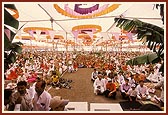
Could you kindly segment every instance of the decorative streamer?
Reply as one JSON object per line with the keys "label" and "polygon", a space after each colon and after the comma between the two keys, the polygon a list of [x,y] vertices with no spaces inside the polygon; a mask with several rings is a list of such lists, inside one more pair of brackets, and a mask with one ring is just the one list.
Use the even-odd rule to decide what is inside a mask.
{"label": "decorative streamer", "polygon": [[53,40],[56,32],[53,30],[49,30],[48,33],[49,31],[49,35],[52,40]]}
{"label": "decorative streamer", "polygon": [[40,41],[41,30],[36,30],[37,40],[38,41]]}
{"label": "decorative streamer", "polygon": [[31,37],[34,38],[33,32],[34,31],[30,30],[28,32]]}
{"label": "decorative streamer", "polygon": [[72,31],[73,34],[76,39],[78,38],[79,30],[75,30],[77,31]]}

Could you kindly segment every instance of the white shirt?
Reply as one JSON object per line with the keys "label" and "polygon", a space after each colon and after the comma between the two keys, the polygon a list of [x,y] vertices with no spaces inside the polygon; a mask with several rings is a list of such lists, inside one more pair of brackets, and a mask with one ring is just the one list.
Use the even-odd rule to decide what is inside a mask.
{"label": "white shirt", "polygon": [[148,79],[153,82],[158,82],[158,77],[160,77],[156,74],[151,73],[147,78]]}
{"label": "white shirt", "polygon": [[122,75],[118,75],[118,80],[120,85],[124,83],[125,83],[124,78],[124,76]]}
{"label": "white shirt", "polygon": [[99,80],[99,78],[97,78],[94,83],[93,86],[95,87],[99,86],[104,87],[104,84],[103,79]]}
{"label": "white shirt", "polygon": [[[95,94],[97,89],[98,90],[99,89],[103,94],[104,90],[104,82],[102,78],[101,81],[98,77],[94,82],[93,87],[94,85],[94,92]],[[100,88],[97,87],[100,86]]]}
{"label": "white shirt", "polygon": [[29,87],[31,88],[27,89],[27,91],[29,94],[31,98],[32,99],[33,99],[35,92],[35,87],[31,86]]}
{"label": "white shirt", "polygon": [[50,102],[51,96],[48,92],[44,90],[42,94],[38,97],[37,93],[35,93],[33,100],[33,107],[34,105],[33,111],[49,111],[50,109],[49,105],[50,107]]}
{"label": "white shirt", "polygon": [[144,95],[149,95],[148,89],[147,86],[143,85],[143,86],[142,88],[139,84],[136,88],[137,92],[138,90],[138,95],[141,95],[139,94]]}
{"label": "white shirt", "polygon": [[111,74],[111,70],[106,70],[107,76],[108,76],[110,72]]}
{"label": "white shirt", "polygon": [[91,79],[95,80],[97,78],[98,72],[98,71],[95,72],[94,70],[91,75]]}
{"label": "white shirt", "polygon": [[134,90],[131,88],[130,88],[127,93],[130,97],[131,96],[136,97],[138,93],[136,89]]}

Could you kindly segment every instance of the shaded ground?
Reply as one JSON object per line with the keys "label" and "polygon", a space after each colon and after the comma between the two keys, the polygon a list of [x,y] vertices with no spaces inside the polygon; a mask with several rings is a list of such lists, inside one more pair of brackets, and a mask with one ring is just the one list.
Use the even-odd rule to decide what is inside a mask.
{"label": "shaded ground", "polygon": [[119,92],[117,92],[116,100],[110,99],[105,97],[101,95],[96,96],[93,92],[93,81],[92,83],[90,79],[91,75],[91,72],[94,70],[91,68],[80,68],[77,72],[73,73],[68,73],[68,72],[64,74],[63,78],[68,79],[74,81],[71,84],[72,88],[70,89],[60,88],[62,89],[51,88],[49,91],[49,93],[53,96],[58,95],[56,96],[60,96],[65,99],[69,99],[72,102],[78,102],[99,103],[117,103],[122,100]]}

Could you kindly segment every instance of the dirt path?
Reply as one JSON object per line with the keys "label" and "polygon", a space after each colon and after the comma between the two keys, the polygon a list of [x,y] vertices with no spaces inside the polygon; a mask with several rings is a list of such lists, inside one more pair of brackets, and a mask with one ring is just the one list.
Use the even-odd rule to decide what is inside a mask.
{"label": "dirt path", "polygon": [[68,79],[74,81],[71,84],[72,88],[70,89],[60,88],[62,89],[51,88],[49,91],[49,93],[53,96],[58,95],[56,96],[60,96],[65,99],[69,99],[72,102],[79,102],[98,103],[117,103],[122,100],[121,99],[119,92],[117,92],[117,96],[118,95],[116,100],[105,98],[105,97],[100,95],[96,96],[93,92],[93,84],[90,79],[91,73],[93,70],[93,68],[81,68],[76,72],[72,73],[68,73],[68,72],[64,74],[63,78]]}

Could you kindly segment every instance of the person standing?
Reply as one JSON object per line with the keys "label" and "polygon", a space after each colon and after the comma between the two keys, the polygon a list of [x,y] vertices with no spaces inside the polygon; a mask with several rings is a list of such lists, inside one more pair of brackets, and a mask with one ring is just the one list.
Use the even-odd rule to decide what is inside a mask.
{"label": "person standing", "polygon": [[38,80],[35,86],[35,90],[36,92],[33,99],[33,111],[49,111],[50,109],[49,105],[50,107],[50,102],[51,96],[46,90],[45,92],[46,82],[44,80],[40,80],[39,82]]}

